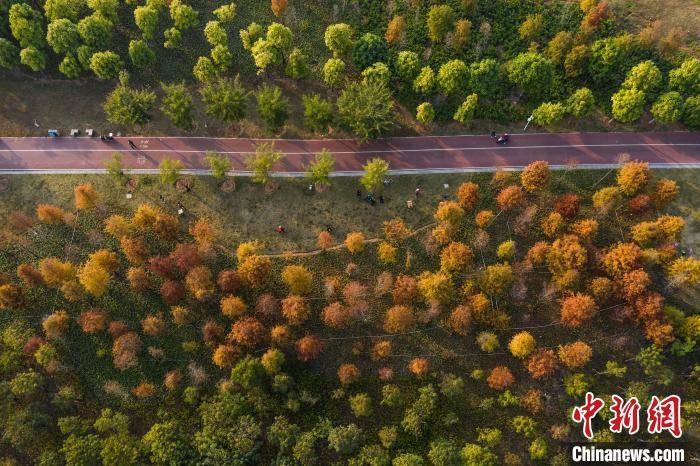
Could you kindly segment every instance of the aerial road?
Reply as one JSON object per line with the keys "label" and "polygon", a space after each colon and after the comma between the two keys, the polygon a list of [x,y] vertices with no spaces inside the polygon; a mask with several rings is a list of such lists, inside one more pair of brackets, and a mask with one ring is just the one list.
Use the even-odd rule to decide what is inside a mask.
{"label": "aerial road", "polygon": [[118,137],[106,142],[94,137],[14,137],[0,138],[0,172],[5,174],[24,173],[90,173],[104,171],[104,163],[116,151],[123,153],[123,167],[147,174],[156,171],[163,158],[179,159],[188,173],[207,173],[206,152],[211,151],[230,155],[234,171],[245,172],[245,158],[254,151],[255,144],[262,142],[275,142],[275,148],[286,156],[273,169],[279,176],[301,174],[314,155],[326,147],[335,157],[337,174],[353,174],[362,170],[362,166],[369,158],[380,157],[387,160],[395,173],[410,172],[453,172],[522,167],[535,160],[544,160],[554,167],[572,166],[602,168],[617,164],[624,158],[647,161],[655,167],[700,167],[700,132],[678,132],[551,133],[512,134],[507,145],[499,145],[488,135],[402,137],[375,140],[363,145],[350,139],[295,140],[291,139],[259,140],[236,138],[174,137]]}

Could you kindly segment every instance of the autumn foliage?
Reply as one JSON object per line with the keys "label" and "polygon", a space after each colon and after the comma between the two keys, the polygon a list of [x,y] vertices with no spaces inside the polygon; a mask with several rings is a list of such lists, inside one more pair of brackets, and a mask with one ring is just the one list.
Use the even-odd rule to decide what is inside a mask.
{"label": "autumn foliage", "polygon": [[549,164],[544,161],[536,161],[531,163],[525,168],[521,174],[521,182],[526,191],[531,192],[539,191],[544,189],[548,183],[550,174],[549,169]]}
{"label": "autumn foliage", "polygon": [[323,344],[317,336],[313,335],[308,335],[303,337],[296,342],[296,348],[300,361],[307,362],[317,358],[321,353],[323,349]]}
{"label": "autumn foliage", "polygon": [[563,299],[561,303],[561,312],[560,314],[562,323],[569,327],[578,327],[590,319],[597,310],[596,304],[592,297],[580,293],[576,293]]}
{"label": "autumn foliage", "polygon": [[492,369],[487,379],[487,383],[492,389],[502,391],[512,385],[515,381],[515,379],[511,372],[507,367],[503,366],[498,366]]}
{"label": "autumn foliage", "polygon": [[532,378],[537,380],[551,376],[558,366],[558,360],[553,350],[549,349],[540,349],[534,352],[527,360],[526,366],[532,377]]}
{"label": "autumn foliage", "polygon": [[520,206],[524,203],[525,198],[521,188],[515,185],[511,185],[501,190],[498,194],[496,198],[497,203],[499,207],[503,210],[512,210]]}
{"label": "autumn foliage", "polygon": [[473,210],[478,202],[479,197],[478,193],[479,187],[476,183],[470,182],[466,182],[461,184],[457,190],[457,195],[458,201],[461,207],[466,210]]}
{"label": "autumn foliage", "polygon": [[561,361],[565,366],[571,369],[579,368],[585,365],[590,359],[592,355],[592,350],[590,346],[584,342],[580,341],[560,346],[558,350],[558,354]]}

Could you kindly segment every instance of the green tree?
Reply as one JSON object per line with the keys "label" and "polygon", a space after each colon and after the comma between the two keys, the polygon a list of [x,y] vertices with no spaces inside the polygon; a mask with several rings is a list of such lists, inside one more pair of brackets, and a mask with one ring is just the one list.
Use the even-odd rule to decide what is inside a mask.
{"label": "green tree", "polygon": [[498,62],[493,59],[486,59],[479,62],[472,63],[469,70],[470,78],[470,87],[474,93],[489,99],[493,99],[502,92],[502,87]]}
{"label": "green tree", "polygon": [[508,76],[510,81],[522,89],[525,94],[532,98],[542,98],[548,96],[551,92],[554,80],[554,69],[552,63],[539,53],[532,52],[518,54],[508,65]]}
{"label": "green tree", "polygon": [[26,3],[15,3],[10,6],[8,19],[11,32],[13,36],[19,43],[21,48],[26,48],[32,46],[39,47],[43,44],[44,38],[44,34],[42,26],[42,16],[40,12],[34,9]]}
{"label": "green tree", "polygon": [[404,453],[395,457],[392,461],[392,466],[424,466],[424,462],[423,458],[419,455],[414,453]]}
{"label": "green tree", "polygon": [[341,94],[336,102],[339,120],[342,125],[351,130],[360,141],[365,141],[380,136],[394,126],[394,106],[390,92],[387,86],[362,83],[351,83]]}
{"label": "green tree", "polygon": [[209,165],[213,177],[219,181],[223,180],[231,169],[232,166],[230,158],[224,154],[218,154],[211,151],[206,152],[205,159]]}
{"label": "green tree", "polygon": [[10,41],[4,38],[0,38],[0,66],[1,66],[7,69],[11,69],[19,64],[19,49]]}
{"label": "green tree", "polygon": [[192,448],[188,441],[189,436],[184,431],[175,421],[170,420],[166,422],[158,422],[152,425],[149,431],[143,436],[142,441],[150,457],[151,462],[158,465],[188,464],[192,456],[191,452]]}
{"label": "green tree", "polygon": [[163,46],[167,49],[179,49],[182,45],[182,32],[178,29],[174,27],[170,27],[164,31],[164,36],[165,40]]}
{"label": "green tree", "polygon": [[680,93],[673,91],[662,94],[651,107],[651,112],[655,119],[662,123],[670,124],[678,121],[682,115],[683,105],[683,99]]}
{"label": "green tree", "polygon": [[674,69],[669,72],[669,88],[678,92],[682,95],[695,95],[700,94],[700,59],[693,57],[684,61],[679,68]]}
{"label": "green tree", "polygon": [[115,21],[117,18],[117,12],[119,5],[118,0],[87,0],[87,6],[95,12],[111,21]]}
{"label": "green tree", "polygon": [[455,20],[455,12],[451,6],[442,4],[444,5],[433,5],[430,9],[427,16],[428,37],[434,42],[438,42],[443,41],[448,32],[449,32],[453,29]]}
{"label": "green tree", "polygon": [[363,167],[364,173],[360,180],[360,182],[368,192],[373,192],[381,186],[389,170],[389,162],[379,158],[374,158],[366,163]]}
{"label": "green tree", "polygon": [[212,61],[209,57],[200,56],[197,61],[193,69],[193,73],[196,79],[202,83],[209,83],[214,80],[217,75],[217,70]]}
{"label": "green tree", "polygon": [[543,29],[544,23],[544,15],[537,13],[539,14],[528,14],[525,20],[521,25],[518,30],[520,36],[522,40],[528,41],[535,41],[541,34]]}
{"label": "green tree", "polygon": [[204,35],[208,43],[213,47],[219,45],[228,46],[228,38],[226,30],[221,25],[219,21],[212,20],[206,23],[204,30]]}
{"label": "green tree", "polygon": [[213,11],[214,14],[220,22],[224,23],[228,23],[232,22],[235,18],[237,9],[235,3],[226,4],[221,6]]}
{"label": "green tree", "polygon": [[136,26],[142,31],[143,38],[146,40],[151,40],[153,39],[158,28],[159,20],[159,11],[151,6],[145,5],[135,8],[134,13],[134,18]]}
{"label": "green tree", "polygon": [[417,399],[410,407],[406,409],[401,425],[406,432],[411,434],[415,437],[419,437],[427,429],[430,420],[435,413],[438,396],[431,384],[419,388],[419,395]]}
{"label": "green tree", "polygon": [[428,102],[423,102],[417,107],[416,114],[416,118],[421,124],[426,125],[432,123],[435,117],[435,110],[432,104]]}
{"label": "green tree", "polygon": [[102,443],[102,448],[100,452],[102,463],[115,466],[124,466],[142,463],[141,452],[141,444],[135,437],[126,433],[111,435],[105,438]]}
{"label": "green tree", "polygon": [[279,87],[270,85],[264,85],[257,92],[256,97],[258,108],[258,112],[270,131],[275,131],[285,124],[289,115],[289,102],[287,98],[282,95],[282,91]]}
{"label": "green tree", "polygon": [[331,58],[324,64],[322,72],[323,81],[330,87],[339,87],[343,82],[345,75],[345,64],[340,58]]}
{"label": "green tree", "polygon": [[496,466],[498,463],[498,459],[496,455],[491,452],[488,448],[477,444],[469,443],[465,445],[460,454],[464,464],[477,466]]}
{"label": "green tree", "polygon": [[255,146],[255,154],[248,156],[245,160],[245,164],[248,169],[253,172],[252,181],[261,184],[267,184],[270,180],[270,173],[275,163],[279,162],[283,158],[283,154],[275,150],[274,143],[263,143]]}
{"label": "green tree", "polygon": [[434,466],[457,466],[461,464],[459,453],[459,450],[455,444],[449,440],[439,439],[430,443],[430,449],[428,453],[428,457]]}
{"label": "green tree", "polygon": [[698,96],[694,96],[688,97],[684,103],[683,110],[682,120],[684,124],[690,128],[700,128],[700,95]]}
{"label": "green tree", "polygon": [[558,102],[547,102],[542,104],[534,110],[532,114],[535,124],[542,126],[549,126],[559,124],[564,117],[566,112],[566,107],[562,104]]}
{"label": "green tree", "polygon": [[362,430],[354,424],[351,423],[345,426],[338,426],[330,429],[327,437],[329,448],[342,455],[349,455],[355,452],[360,446],[362,439]]}
{"label": "green tree", "polygon": [[128,79],[123,79],[120,75],[120,82],[117,86],[107,97],[103,105],[103,108],[109,121],[116,124],[127,125],[144,125],[152,119],[151,111],[156,99],[155,93],[144,90],[136,90],[129,87],[128,83]]}
{"label": "green tree", "polygon": [[159,165],[159,175],[161,184],[165,186],[169,185],[173,185],[177,182],[181,175],[181,171],[183,167],[182,161],[176,159],[164,158]]}
{"label": "green tree", "polygon": [[567,100],[567,111],[574,116],[578,118],[582,118],[588,116],[593,110],[595,106],[595,101],[594,96],[591,90],[584,87],[576,90]]}
{"label": "green tree", "polygon": [[285,72],[291,79],[302,79],[308,76],[309,72],[308,59],[299,48],[294,48],[289,56]]}
{"label": "green tree", "polygon": [[219,44],[212,48],[210,55],[213,63],[217,71],[221,73],[225,72],[229,68],[233,62],[233,55],[227,45]]}
{"label": "green tree", "polygon": [[400,52],[399,51],[395,64],[395,68],[396,74],[400,79],[406,83],[412,83],[419,72],[420,68],[420,60],[418,54],[412,51],[405,50]]}
{"label": "green tree", "polygon": [[358,69],[363,70],[373,64],[379,62],[386,62],[388,58],[388,46],[384,38],[372,33],[366,33],[353,45],[353,61]]}
{"label": "green tree", "polygon": [[333,120],[333,106],[331,102],[323,98],[317,94],[303,96],[304,113],[305,123],[307,127],[316,132],[325,132],[331,124]]}
{"label": "green tree", "polygon": [[636,89],[644,92],[647,97],[652,98],[656,96],[661,88],[663,77],[661,72],[655,63],[650,60],[647,60],[636,65],[628,72],[625,80],[621,86],[626,89]]}
{"label": "green tree", "polygon": [[434,91],[436,87],[437,78],[432,68],[428,66],[422,68],[418,75],[415,79],[413,83],[413,90],[417,93],[426,96],[431,95]]}
{"label": "green tree", "polygon": [[74,79],[79,77],[81,73],[82,69],[79,61],[74,54],[68,53],[63,59],[59,65],[58,70],[66,76]]}
{"label": "green tree", "polygon": [[[197,27],[198,23],[198,13],[195,9],[179,0],[171,0],[169,8],[170,16],[173,22],[174,27],[181,31]],[[235,4],[234,6],[234,15],[235,13]],[[221,8],[227,7],[225,5]]]}
{"label": "green tree", "polygon": [[106,160],[104,164],[108,175],[113,178],[116,184],[120,186],[126,182],[126,176],[123,169],[123,154],[120,152],[113,152],[110,159]]}
{"label": "green tree", "polygon": [[85,13],[86,5],[84,1],[78,0],[47,0],[44,4],[44,9],[46,13],[46,17],[48,21],[52,22],[59,19],[67,19],[75,23]]}
{"label": "green tree", "polygon": [[94,53],[90,60],[90,68],[98,78],[104,80],[113,78],[117,76],[122,67],[122,62],[119,55],[111,51],[105,51],[103,52],[98,52]]}
{"label": "green tree", "polygon": [[192,97],[184,83],[175,83],[169,84],[161,83],[161,88],[164,94],[161,103],[160,110],[172,121],[175,126],[189,131],[193,125],[193,117],[194,107]]}
{"label": "green tree", "polygon": [[457,93],[465,88],[469,81],[469,70],[466,64],[461,60],[451,60],[440,67],[437,80],[439,87],[444,94],[449,96]]}
{"label": "green tree", "polygon": [[77,465],[85,465],[100,464],[101,441],[99,437],[93,434],[80,435],[76,434],[70,434],[64,441],[61,450],[66,461],[66,464]]}
{"label": "green tree", "polygon": [[253,22],[245,29],[241,29],[239,33],[244,49],[250,51],[252,47],[257,41],[263,37],[264,31],[263,27],[257,23]]}
{"label": "green tree", "polygon": [[85,45],[94,50],[102,50],[107,47],[111,36],[112,26],[112,22],[98,14],[93,14],[82,19],[78,23],[78,32]]}
{"label": "green tree", "polygon": [[630,123],[636,121],[642,116],[645,100],[645,93],[636,89],[621,89],[612,96],[612,113],[614,118],[623,123]]}
{"label": "green tree", "polygon": [[574,45],[574,36],[572,32],[568,31],[560,31],[549,41],[545,50],[545,56],[557,65],[563,64],[566,57]]}
{"label": "green tree", "polygon": [[308,180],[315,185],[321,187],[326,187],[330,185],[330,175],[334,169],[335,161],[333,156],[325,147],[323,150],[315,155],[315,159],[306,168],[306,175]]}
{"label": "green tree", "polygon": [[625,74],[629,69],[630,63],[634,63],[638,48],[638,40],[630,34],[624,34],[619,36],[602,39],[596,41],[591,44],[589,57],[588,71],[595,86],[600,88],[609,89],[614,89],[623,81]]}
{"label": "green tree", "polygon": [[466,98],[458,108],[453,116],[454,120],[459,122],[463,124],[466,124],[472,121],[478,106],[478,95],[474,93],[466,97]]}
{"label": "green tree", "polygon": [[385,63],[377,62],[368,67],[362,71],[361,75],[364,83],[369,84],[383,84],[388,86],[391,78],[391,73],[388,66]]}
{"label": "green tree", "polygon": [[205,108],[205,113],[224,122],[231,123],[241,120],[245,116],[247,109],[247,101],[248,93],[242,86],[238,77],[234,80],[226,79],[221,79],[215,82],[205,85],[200,91]]}
{"label": "green tree", "polygon": [[354,43],[353,39],[354,31],[350,25],[343,23],[338,23],[327,26],[324,36],[326,47],[333,53],[334,57],[339,57],[347,55],[352,48]]}
{"label": "green tree", "polygon": [[51,22],[48,26],[46,39],[49,46],[57,53],[66,53],[76,48],[80,39],[76,25],[68,19],[62,18]]}
{"label": "green tree", "polygon": [[155,60],[155,53],[144,40],[132,40],[129,44],[128,52],[131,60],[135,67],[140,70],[144,70],[152,65]]}
{"label": "green tree", "polygon": [[24,48],[20,51],[20,63],[28,67],[33,71],[39,71],[44,69],[46,65],[46,57],[44,53],[38,49],[33,46],[29,46]]}

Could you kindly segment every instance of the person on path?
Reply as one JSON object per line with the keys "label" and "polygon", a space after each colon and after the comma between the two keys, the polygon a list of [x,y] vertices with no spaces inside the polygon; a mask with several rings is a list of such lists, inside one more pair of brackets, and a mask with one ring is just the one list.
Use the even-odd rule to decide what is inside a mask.
{"label": "person on path", "polygon": [[286,230],[284,226],[280,225],[278,225],[277,230],[278,233],[282,234],[286,232]]}
{"label": "person on path", "polygon": [[380,204],[383,204],[384,202],[384,198],[382,194],[381,196],[380,194],[379,199]]}
{"label": "person on path", "polygon": [[358,189],[356,192],[356,196],[358,199],[361,198],[361,190]]}
{"label": "person on path", "polygon": [[136,149],[137,148],[135,144],[132,140],[128,140],[128,142],[129,146],[133,149]]}

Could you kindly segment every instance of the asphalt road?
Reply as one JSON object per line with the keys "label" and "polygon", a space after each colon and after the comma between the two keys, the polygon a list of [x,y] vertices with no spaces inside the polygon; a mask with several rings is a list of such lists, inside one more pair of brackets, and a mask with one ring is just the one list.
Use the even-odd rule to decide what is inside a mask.
{"label": "asphalt road", "polygon": [[[619,163],[621,154],[628,154],[629,158],[647,161],[658,166],[694,165],[700,167],[700,132],[654,132],[650,133],[544,133],[511,135],[509,145],[499,145],[488,136],[432,136],[383,139],[360,145],[353,140],[274,140],[275,148],[286,155],[274,168],[275,172],[291,174],[301,172],[317,152],[325,147],[334,154],[338,172],[360,171],[368,159],[379,157],[388,160],[393,171],[456,171],[497,167],[522,167],[535,160],[546,160],[553,166],[562,166],[574,163],[584,166],[607,166]],[[245,171],[244,159],[253,151],[256,143],[274,141],[244,139],[184,137],[121,137],[107,143],[95,138],[63,136],[59,138],[38,137],[20,138],[0,138],[0,172],[7,173],[40,171],[53,172],[87,172],[103,170],[105,161],[116,151],[122,152],[125,168],[149,171],[155,170],[163,158],[176,158],[181,160],[185,169],[195,171],[208,169],[204,156],[207,151],[229,154],[234,170]],[[135,143],[136,149],[129,148],[128,139]]]}

